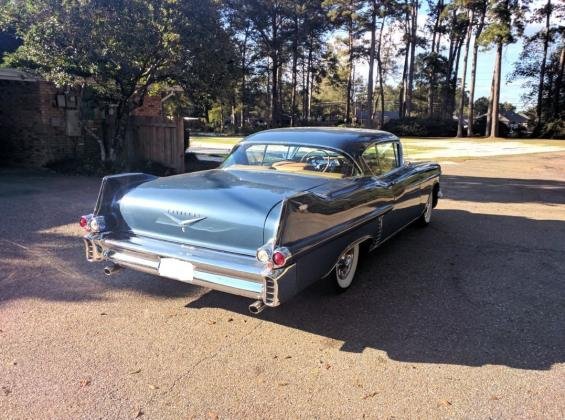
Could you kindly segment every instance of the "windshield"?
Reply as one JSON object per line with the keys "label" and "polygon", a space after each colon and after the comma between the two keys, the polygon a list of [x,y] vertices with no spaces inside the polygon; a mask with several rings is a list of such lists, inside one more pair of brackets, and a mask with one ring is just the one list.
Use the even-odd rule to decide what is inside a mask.
{"label": "windshield", "polygon": [[344,178],[357,175],[357,170],[352,160],[340,152],[330,149],[316,146],[292,144],[288,145],[278,144],[243,144],[236,148],[223,163],[222,168],[235,169],[275,170],[307,175],[323,176],[334,178]]}

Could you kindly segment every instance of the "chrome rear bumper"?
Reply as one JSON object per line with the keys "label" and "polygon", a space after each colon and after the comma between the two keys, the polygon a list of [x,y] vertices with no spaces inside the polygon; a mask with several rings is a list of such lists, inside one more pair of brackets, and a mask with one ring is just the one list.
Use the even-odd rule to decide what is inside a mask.
{"label": "chrome rear bumper", "polygon": [[[120,266],[152,274],[159,275],[159,265],[162,258],[173,258],[191,263],[194,267],[193,280],[186,282],[200,286],[263,301],[268,306],[274,307],[280,305],[279,292],[284,282],[290,287],[294,289],[296,282],[292,279],[286,283],[284,279],[290,275],[294,276],[295,271],[292,266],[285,269],[269,270],[254,257],[205,249],[143,237],[133,236],[123,236],[97,235],[91,234],[84,237],[86,255],[87,261],[109,261]],[[283,296],[294,294],[292,290],[287,290]]]}

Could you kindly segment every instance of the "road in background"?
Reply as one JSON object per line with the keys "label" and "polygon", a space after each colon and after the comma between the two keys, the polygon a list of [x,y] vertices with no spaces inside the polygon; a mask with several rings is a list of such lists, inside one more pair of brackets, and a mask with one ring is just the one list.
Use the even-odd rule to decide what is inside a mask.
{"label": "road in background", "polygon": [[[565,152],[565,142],[560,140],[532,139],[499,139],[495,140],[478,138],[469,139],[447,138],[401,138],[407,158],[414,160],[421,160],[476,157],[513,155],[537,153]],[[240,141],[243,137],[197,136],[191,136],[190,152],[198,154],[220,155],[226,155],[234,145]]]}

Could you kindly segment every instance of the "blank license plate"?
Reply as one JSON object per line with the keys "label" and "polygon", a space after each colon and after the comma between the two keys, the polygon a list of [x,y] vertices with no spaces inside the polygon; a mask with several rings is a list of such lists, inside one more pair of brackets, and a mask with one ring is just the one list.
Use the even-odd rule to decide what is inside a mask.
{"label": "blank license plate", "polygon": [[159,275],[165,277],[187,282],[191,282],[193,279],[193,275],[194,267],[191,263],[171,258],[161,258],[159,266]]}

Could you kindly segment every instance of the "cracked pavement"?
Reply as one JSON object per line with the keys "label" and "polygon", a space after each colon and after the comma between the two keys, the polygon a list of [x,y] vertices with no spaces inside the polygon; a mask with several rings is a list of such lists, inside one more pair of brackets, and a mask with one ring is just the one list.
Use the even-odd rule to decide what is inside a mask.
{"label": "cracked pavement", "polygon": [[443,164],[443,197],[428,229],[409,228],[363,259],[353,288],[338,297],[321,281],[281,307],[254,317],[247,313],[248,300],[128,270],[106,278],[102,273],[103,264],[86,263],[77,219],[93,207],[99,184],[97,179],[18,170],[0,170],[0,418],[181,418],[428,417],[565,418],[565,152],[452,160]]}

